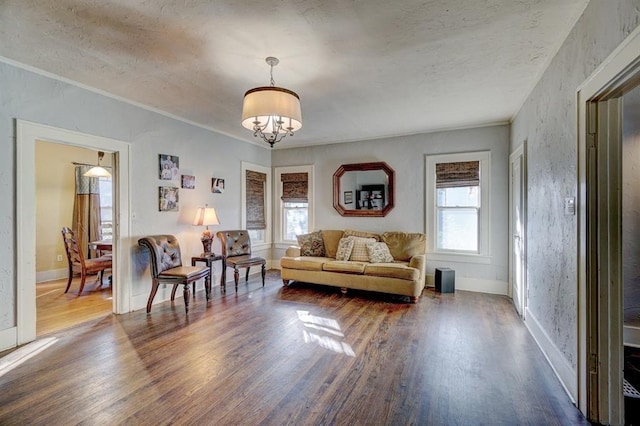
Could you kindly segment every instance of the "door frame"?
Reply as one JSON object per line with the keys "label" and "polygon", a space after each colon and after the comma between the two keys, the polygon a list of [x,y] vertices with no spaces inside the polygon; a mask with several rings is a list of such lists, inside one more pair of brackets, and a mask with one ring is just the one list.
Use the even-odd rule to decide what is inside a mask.
{"label": "door frame", "polygon": [[[619,169],[610,169],[620,163],[619,142],[621,129],[616,122],[619,118],[619,102],[614,100],[636,85],[640,78],[640,26],[624,40],[577,90],[578,121],[578,301],[578,358],[577,363],[578,395],[578,407],[590,420],[604,424],[624,424],[624,402],[622,390],[622,371],[621,362],[623,349],[622,320],[622,290],[620,256],[620,221],[618,177]],[[589,150],[596,155],[590,157]],[[613,104],[606,103],[613,100]]]}
{"label": "door frame", "polygon": [[17,119],[16,124],[16,282],[16,344],[20,345],[36,339],[35,242],[36,242],[35,227],[36,216],[35,207],[35,148],[37,140],[105,151],[114,154],[113,172],[114,218],[114,265],[113,312],[118,314],[131,311],[131,272],[130,261],[131,257],[130,194],[130,144],[125,142]]}
{"label": "door frame", "polygon": [[527,142],[526,140],[509,156],[509,236],[509,278],[508,295],[513,299],[513,273],[514,251],[513,237],[515,228],[514,224],[513,209],[515,201],[513,198],[513,164],[520,161],[521,179],[521,204],[522,234],[521,238],[522,258],[521,266],[522,274],[522,293],[520,296],[520,306],[515,306],[524,320],[526,316],[527,296],[527,203],[527,165],[526,156]]}

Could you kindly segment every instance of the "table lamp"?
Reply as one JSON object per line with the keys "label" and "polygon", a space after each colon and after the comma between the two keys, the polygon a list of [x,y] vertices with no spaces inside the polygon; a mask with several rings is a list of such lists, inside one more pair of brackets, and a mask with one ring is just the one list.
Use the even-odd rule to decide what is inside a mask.
{"label": "table lamp", "polygon": [[204,208],[198,208],[193,223],[194,226],[206,226],[206,228],[202,235],[201,240],[203,244],[205,254],[211,253],[211,244],[214,237],[210,230],[208,228],[209,225],[216,225],[220,224],[220,223],[215,210],[213,207],[209,208],[206,204]]}

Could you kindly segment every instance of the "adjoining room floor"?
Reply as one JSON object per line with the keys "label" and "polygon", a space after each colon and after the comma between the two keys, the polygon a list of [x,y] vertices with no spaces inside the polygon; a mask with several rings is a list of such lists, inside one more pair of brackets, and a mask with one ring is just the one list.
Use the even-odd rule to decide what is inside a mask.
{"label": "adjoining room floor", "polygon": [[460,291],[444,295],[427,288],[417,305],[383,295],[356,292],[344,295],[336,288],[295,283],[289,288],[282,287],[278,271],[269,271],[264,289],[257,275],[235,293],[232,284],[224,294],[215,286],[212,300],[206,303],[201,285],[186,317],[182,300],[154,305],[150,315],[141,310],[128,314],[101,318],[48,335],[47,348],[0,374],[0,424],[333,424],[365,425],[378,424],[499,424],[589,424],[573,405],[506,297]]}

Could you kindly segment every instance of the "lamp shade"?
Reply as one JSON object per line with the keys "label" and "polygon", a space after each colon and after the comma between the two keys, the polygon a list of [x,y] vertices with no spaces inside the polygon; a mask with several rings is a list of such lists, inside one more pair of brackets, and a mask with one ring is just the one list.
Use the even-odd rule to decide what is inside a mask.
{"label": "lamp shade", "polygon": [[214,208],[204,207],[206,208],[198,208],[193,222],[193,226],[201,226],[216,225],[220,224],[217,214]]}
{"label": "lamp shade", "polygon": [[85,173],[84,174],[85,177],[91,177],[95,178],[100,177],[111,177],[111,173],[106,170],[105,168],[98,166],[94,166]]}
{"label": "lamp shade", "polygon": [[[302,126],[300,99],[296,93],[287,89],[273,86],[256,87],[246,92],[244,98],[242,116],[242,126],[253,131],[259,126],[264,134],[274,133],[274,127],[277,133],[288,133],[298,131]],[[277,126],[279,120],[283,123],[279,126]]]}

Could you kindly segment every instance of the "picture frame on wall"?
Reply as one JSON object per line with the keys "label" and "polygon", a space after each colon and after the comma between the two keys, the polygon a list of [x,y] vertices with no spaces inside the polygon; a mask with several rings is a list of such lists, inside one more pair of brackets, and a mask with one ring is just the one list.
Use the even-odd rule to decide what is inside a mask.
{"label": "picture frame on wall", "polygon": [[178,156],[163,154],[159,154],[159,179],[164,180],[179,180],[179,158]]}
{"label": "picture frame on wall", "polygon": [[195,176],[191,175],[181,175],[181,187],[184,189],[195,189]]}
{"label": "picture frame on wall", "polygon": [[211,191],[213,193],[224,193],[225,187],[225,180],[221,178],[212,178],[212,182]]}
{"label": "picture frame on wall", "polygon": [[344,204],[352,204],[353,202],[353,191],[345,191],[344,194]]}
{"label": "picture frame on wall", "polygon": [[175,212],[179,211],[179,188],[175,187],[165,187],[159,187],[159,211],[164,212]]}

